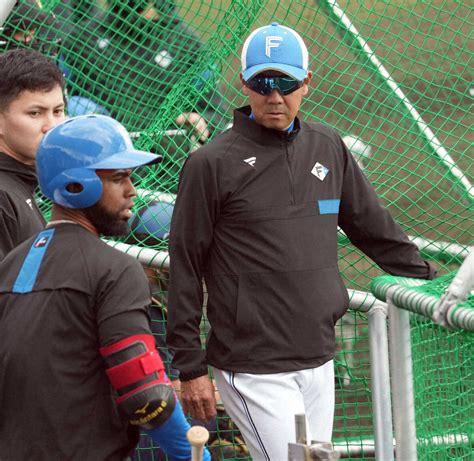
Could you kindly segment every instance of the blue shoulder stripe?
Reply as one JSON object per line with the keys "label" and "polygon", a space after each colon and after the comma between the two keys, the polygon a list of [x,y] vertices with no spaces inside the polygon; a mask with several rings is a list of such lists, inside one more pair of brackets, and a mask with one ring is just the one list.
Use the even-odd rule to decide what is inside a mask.
{"label": "blue shoulder stripe", "polygon": [[26,257],[16,279],[13,289],[13,293],[26,293],[31,292],[34,285],[35,284],[41,263],[47,248],[51,242],[55,229],[48,229],[39,233],[26,256]]}

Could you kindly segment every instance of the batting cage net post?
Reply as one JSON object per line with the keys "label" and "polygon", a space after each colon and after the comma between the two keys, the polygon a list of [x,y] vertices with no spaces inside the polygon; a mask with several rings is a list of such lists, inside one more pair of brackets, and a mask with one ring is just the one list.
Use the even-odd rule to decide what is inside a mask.
{"label": "batting cage net post", "polygon": [[414,409],[413,374],[412,367],[411,344],[409,321],[409,314],[407,311],[399,310],[395,307],[390,293],[387,293],[387,300],[390,323],[389,331],[391,382],[391,386],[393,402],[393,409],[397,459],[417,460],[416,435],[416,427]]}
{"label": "batting cage net post", "polygon": [[384,303],[376,302],[371,308],[369,312],[369,333],[371,382],[373,415],[375,452],[375,459],[391,461],[394,459],[393,435],[390,380],[389,361],[389,354],[387,330],[387,307]]}
{"label": "batting cage net post", "polygon": [[375,278],[372,285],[373,294],[380,300],[387,301],[389,308],[389,321],[391,380],[397,459],[431,459],[435,460],[454,459],[468,459],[472,456],[474,443],[473,419],[474,353],[473,343],[474,335],[474,252],[471,252],[459,270],[429,282],[386,276]]}
{"label": "batting cage net post", "polygon": [[[133,230],[125,239],[106,242],[138,258],[155,276],[155,312],[166,311],[168,266],[167,233],[181,168],[188,154],[204,141],[202,123],[189,114],[197,113],[205,120],[210,140],[229,127],[233,108],[246,104],[238,80],[241,44],[254,28],[276,21],[296,29],[308,44],[313,81],[300,113],[305,120],[326,122],[339,132],[387,207],[425,257],[437,267],[441,278],[422,289],[398,281],[393,300],[397,306],[419,293],[423,300],[409,313],[417,450],[419,460],[471,459],[473,455],[472,425],[472,333],[465,328],[449,330],[429,320],[442,294],[467,255],[469,245],[474,241],[472,190],[473,173],[472,148],[472,9],[467,3],[453,0],[358,2],[327,0],[156,0],[158,15],[153,23],[142,20],[133,6],[149,0],[18,0],[24,8],[14,8],[0,30],[1,49],[15,47],[36,47],[56,59],[67,77],[68,114],[107,113],[118,119],[133,134],[135,147],[165,155],[162,165],[138,169],[134,174],[138,192],[134,211],[140,215],[148,211],[149,234]],[[377,387],[386,379],[386,358],[377,355],[383,351],[383,308],[369,303],[371,281],[384,273],[353,246],[341,231],[338,240],[340,270],[351,295],[351,309],[336,326],[338,351],[335,357],[337,381],[334,445],[344,459],[389,459],[391,431],[384,390]],[[448,312],[449,325],[465,326],[473,309],[470,299]],[[222,416],[215,443],[218,451],[225,441],[238,444],[239,433]],[[148,461],[158,457],[152,444],[140,443],[137,458]],[[48,218],[51,204],[38,194],[38,204]],[[209,326],[204,315],[201,335],[204,343]],[[0,18],[14,1],[1,1]],[[16,42],[14,37],[34,37],[34,41]],[[164,331],[165,319],[152,321]],[[234,459],[246,459],[242,451]]]}

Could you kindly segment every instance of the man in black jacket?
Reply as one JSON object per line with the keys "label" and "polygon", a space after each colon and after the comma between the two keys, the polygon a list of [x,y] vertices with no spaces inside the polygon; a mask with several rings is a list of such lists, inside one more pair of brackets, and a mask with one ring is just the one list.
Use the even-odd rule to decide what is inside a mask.
{"label": "man in black jacket", "polygon": [[[308,68],[308,53],[302,38],[292,29],[274,23],[252,32],[243,46],[241,82],[251,106],[235,110],[233,127],[189,157],[183,168],[170,231],[170,268],[168,344],[175,349],[174,365],[180,372],[182,402],[185,410],[198,419],[211,418],[215,412],[213,389],[207,372],[210,364],[226,410],[239,427],[254,460],[287,460],[288,442],[296,442],[294,416],[299,413],[307,415],[308,440],[331,441],[334,407],[334,384],[335,322],[348,310],[349,298],[338,269],[337,252],[337,226],[341,227],[354,244],[389,274],[430,279],[435,274],[382,204],[340,137],[333,129],[320,123],[305,123],[297,115],[303,96],[307,95],[312,75]],[[211,326],[206,350],[202,349],[199,333],[203,296],[202,277],[207,285],[207,313]]]}
{"label": "man in black jacket", "polygon": [[45,133],[64,119],[64,78],[56,64],[37,51],[22,49],[16,49],[0,54],[0,261],[12,249],[44,227],[45,222],[35,202],[34,195],[37,182],[34,164],[38,145]]}

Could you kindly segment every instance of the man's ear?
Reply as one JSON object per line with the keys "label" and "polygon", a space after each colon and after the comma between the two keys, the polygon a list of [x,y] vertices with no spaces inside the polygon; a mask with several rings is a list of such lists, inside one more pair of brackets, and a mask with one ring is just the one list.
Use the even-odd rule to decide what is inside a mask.
{"label": "man's ear", "polygon": [[303,88],[303,96],[305,96],[308,94],[309,90],[309,86],[311,82],[312,78],[312,72],[310,71],[309,70],[306,79],[305,77]]}
{"label": "man's ear", "polygon": [[242,73],[239,74],[239,75],[242,86],[242,91],[245,96],[249,96],[249,90],[247,86],[246,87],[245,82],[243,78]]}

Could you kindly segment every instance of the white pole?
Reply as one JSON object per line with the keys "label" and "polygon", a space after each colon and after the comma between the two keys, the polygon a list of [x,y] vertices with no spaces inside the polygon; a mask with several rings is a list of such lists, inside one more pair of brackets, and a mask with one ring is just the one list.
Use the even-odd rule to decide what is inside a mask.
{"label": "white pole", "polygon": [[424,121],[421,116],[380,61],[367,43],[345,13],[336,0],[327,0],[328,4],[345,29],[349,32],[358,43],[372,64],[408,110],[413,119],[416,123],[421,133],[425,136],[434,152],[439,157],[450,172],[461,182],[472,199],[474,198],[474,189],[464,173],[458,168],[455,162],[428,126]]}
{"label": "white pole", "polygon": [[106,239],[103,239],[107,244],[138,259],[141,264],[146,267],[151,267],[157,269],[169,269],[169,255],[167,251],[159,251],[149,248],[145,248],[135,245],[131,245]]}
{"label": "white pole", "polygon": [[2,27],[7,18],[14,6],[16,2],[16,0],[1,0],[0,3],[0,27]]}
{"label": "white pole", "polygon": [[390,383],[389,360],[387,329],[387,308],[386,304],[379,301],[370,309],[368,314],[369,326],[369,341],[371,381],[373,408],[374,433],[375,445],[375,459],[382,461],[393,461],[394,457],[393,434],[391,403]]}
{"label": "white pole", "polygon": [[417,450],[416,427],[414,405],[413,377],[409,312],[399,308],[393,303],[392,296],[393,288],[389,288],[387,295],[389,322],[389,333],[391,382],[396,446],[396,459],[400,461],[417,461]]}

